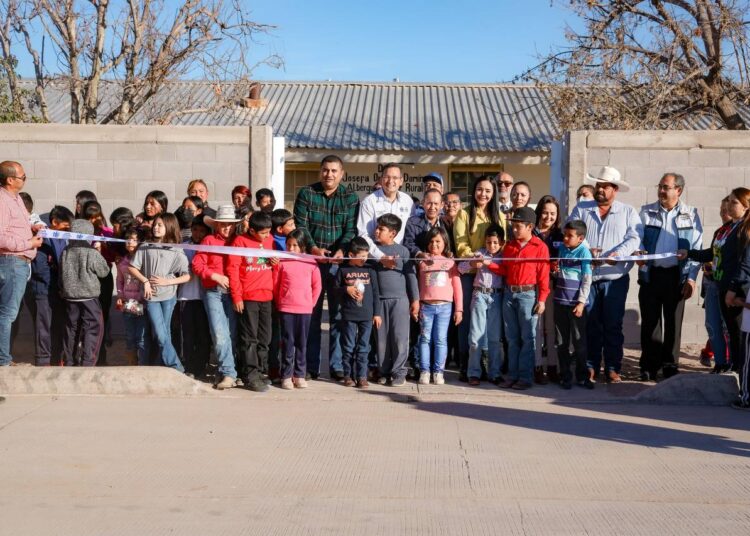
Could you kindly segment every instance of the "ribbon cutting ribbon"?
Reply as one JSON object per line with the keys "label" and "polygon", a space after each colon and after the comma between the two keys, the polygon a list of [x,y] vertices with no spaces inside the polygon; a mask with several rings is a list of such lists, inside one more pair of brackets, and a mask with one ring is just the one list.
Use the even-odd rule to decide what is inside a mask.
{"label": "ribbon cutting ribbon", "polygon": [[[312,255],[308,254],[297,254],[284,251],[255,248],[251,248],[228,246],[217,246],[183,243],[179,244],[142,242],[156,247],[165,246],[187,250],[201,251],[209,253],[267,258],[273,257],[281,259],[293,260],[314,261],[325,259],[330,261],[330,257]],[[104,242],[123,243],[128,242],[123,239],[62,231],[51,230],[46,228],[38,231],[37,235],[44,238],[66,240],[77,240],[93,242]],[[662,253],[660,254],[636,255],[617,257],[598,257],[590,260],[603,262],[608,261],[623,262],[646,261],[676,257],[677,253]],[[581,260],[567,258],[552,257],[548,258],[513,258],[509,259],[503,258],[494,259],[495,262],[538,262],[568,260]],[[454,261],[476,261],[481,257],[469,257],[467,258],[453,258]],[[429,259],[415,258],[407,259],[402,259],[418,261]],[[349,259],[345,256],[342,260]]]}

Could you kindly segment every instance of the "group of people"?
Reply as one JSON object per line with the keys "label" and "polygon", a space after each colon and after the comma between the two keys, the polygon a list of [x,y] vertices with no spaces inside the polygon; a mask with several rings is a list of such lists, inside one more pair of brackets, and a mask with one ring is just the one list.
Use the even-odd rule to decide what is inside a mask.
{"label": "group of people", "polygon": [[[504,172],[475,179],[464,206],[456,192],[445,191],[440,173],[423,176],[423,197],[418,201],[401,191],[403,174],[399,164],[385,164],[376,189],[361,201],[341,183],[345,173],[342,159],[332,155],[321,160],[319,181],[298,191],[293,211],[276,208],[272,190],[256,191],[254,208],[249,188],[238,185],[232,192],[232,205],[208,206],[208,186],[200,179],[190,182],[184,202],[171,214],[163,191],[149,192],[139,215],[118,207],[107,222],[93,192],[79,192],[74,213],[62,206],[53,207],[44,223],[22,201],[25,173],[18,162],[0,162],[0,364],[10,364],[10,327],[25,293],[35,318],[36,364],[93,365],[104,360],[102,340],[113,291],[125,321],[129,364],[163,364],[199,377],[205,372],[212,347],[218,363],[217,389],[243,384],[253,391],[265,392],[274,380],[284,389],[304,388],[321,374],[321,341],[324,299],[328,304],[330,377],[348,386],[367,387],[370,381],[397,386],[405,384],[410,366],[417,382],[443,384],[447,359],[457,362],[459,379],[475,386],[486,380],[518,391],[549,382],[593,388],[600,377],[613,384],[622,381],[623,321],[633,256],[652,255],[637,263],[641,317],[641,380],[677,374],[683,311],[703,264],[706,317],[716,372],[740,371],[742,394],[737,406],[748,407],[746,352],[749,345],[750,315],[742,314],[750,271],[750,190],[735,188],[721,207],[726,223],[716,233],[710,249],[702,250],[702,227],[697,211],[680,200],[686,181],[678,173],[665,173],[657,185],[658,201],[637,210],[615,198],[629,187],[615,168],[605,167],[578,190],[578,202],[565,221],[556,198],[544,194],[531,209],[532,187]],[[43,239],[35,234],[44,226],[93,236],[87,240]],[[239,248],[233,254],[197,245]],[[121,242],[97,241],[96,236],[119,238]]]}

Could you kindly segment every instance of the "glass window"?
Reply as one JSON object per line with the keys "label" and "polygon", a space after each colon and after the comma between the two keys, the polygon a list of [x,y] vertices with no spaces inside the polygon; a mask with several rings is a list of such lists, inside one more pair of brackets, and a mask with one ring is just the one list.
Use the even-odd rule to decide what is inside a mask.
{"label": "glass window", "polygon": [[477,178],[489,175],[494,176],[503,170],[502,166],[489,168],[451,169],[450,174],[450,189],[459,195],[465,207],[469,197],[469,190]]}

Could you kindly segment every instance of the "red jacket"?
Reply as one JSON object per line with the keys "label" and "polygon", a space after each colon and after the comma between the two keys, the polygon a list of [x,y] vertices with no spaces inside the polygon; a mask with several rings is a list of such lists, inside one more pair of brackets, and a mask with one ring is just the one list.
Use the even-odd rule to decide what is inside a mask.
{"label": "red jacket", "polygon": [[[234,304],[244,301],[269,302],[273,300],[273,270],[267,258],[246,257],[237,255],[227,255],[225,261],[225,273],[229,277],[232,300]],[[246,235],[236,236],[232,243],[233,247],[257,248],[273,250],[273,238],[270,236],[261,243]]]}
{"label": "red jacket", "polygon": [[[488,269],[496,274],[504,277],[506,285],[510,286],[527,285],[536,285],[538,292],[538,301],[544,302],[549,294],[549,260],[545,261],[508,261],[489,264]],[[549,259],[549,250],[545,243],[534,235],[523,248],[518,240],[513,240],[505,245],[502,254],[503,259],[527,258],[542,259]]]}
{"label": "red jacket", "polygon": [[[216,287],[217,283],[210,278],[215,273],[222,275],[226,275],[224,266],[226,255],[206,252],[197,252],[193,259],[192,264],[193,273],[197,275],[201,280],[202,284],[205,289],[211,289]],[[219,246],[224,246],[228,245],[224,239],[213,234],[205,237],[202,241],[200,245]]]}

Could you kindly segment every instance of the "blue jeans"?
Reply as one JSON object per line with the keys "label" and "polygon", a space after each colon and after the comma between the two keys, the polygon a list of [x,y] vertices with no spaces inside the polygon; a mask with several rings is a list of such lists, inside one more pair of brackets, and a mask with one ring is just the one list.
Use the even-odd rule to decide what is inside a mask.
{"label": "blue jeans", "polygon": [[703,284],[705,291],[705,298],[704,302],[705,310],[705,325],[714,355],[715,364],[721,366],[727,364],[727,346],[726,331],[723,318],[721,312],[719,288],[718,284],[714,281],[704,277]]}
{"label": "blue jeans", "polygon": [[126,342],[126,348],[137,352],[138,365],[148,365],[150,330],[147,329],[148,317],[144,311],[144,315],[135,315],[126,311],[122,313],[125,330]]}
{"label": "blue jeans", "polygon": [[363,321],[355,321],[339,320],[339,328],[343,358],[343,372],[345,376],[358,379],[367,378],[368,368],[368,359],[370,347],[370,338],[372,331],[373,324],[371,319]]}
{"label": "blue jeans", "polygon": [[[475,277],[474,272],[460,275],[461,282],[464,316],[461,323],[458,326],[458,351],[461,356],[467,356],[469,351],[470,315],[466,314],[469,310],[472,297],[473,284]],[[466,366],[466,363],[461,363],[462,368]]]}
{"label": "blue jeans", "polygon": [[502,309],[503,305],[503,294],[501,290],[493,294],[474,292],[470,308],[470,326],[468,377],[481,378],[481,339],[486,336],[488,347],[488,377],[492,380],[500,377],[503,358],[503,349],[501,343],[501,325],[503,321]]}
{"label": "blue jeans", "polygon": [[236,318],[230,294],[226,292],[221,292],[216,288],[206,289],[203,299],[208,319],[211,336],[219,367],[219,373],[223,376],[237,378],[233,348],[233,342],[236,338]]}
{"label": "blue jeans", "polygon": [[537,302],[536,291],[514,292],[506,291],[503,296],[503,307],[502,314],[505,327],[505,334],[508,344],[508,379],[515,381],[524,381],[532,384],[535,359],[537,317],[532,311]]}
{"label": "blue jeans", "polygon": [[[451,320],[452,304],[448,303],[434,304],[422,303],[420,311],[419,362],[420,372],[430,372],[439,373],[443,372],[447,355],[447,338],[448,328]],[[434,350],[434,364],[430,367],[431,346]]]}
{"label": "blue jeans", "polygon": [[587,344],[588,360],[598,374],[600,368],[603,354],[606,373],[611,371],[620,372],[623,356],[623,346],[624,342],[623,325],[626,297],[628,292],[630,279],[628,274],[614,280],[597,281],[592,283],[587,308]]}
{"label": "blue jeans", "polygon": [[12,357],[10,353],[11,337],[11,327],[18,314],[31,269],[30,264],[18,257],[10,255],[0,255],[0,366],[6,366],[11,363]]}
{"label": "blue jeans", "polygon": [[321,329],[324,296],[327,296],[328,302],[329,332],[329,371],[343,372],[342,354],[339,329],[340,312],[335,281],[338,265],[332,264],[324,264],[318,263],[321,274],[321,278],[324,292],[322,292],[313,310],[310,326],[307,349],[307,372],[316,375],[320,373],[321,353]]}
{"label": "blue jeans", "polygon": [[171,340],[171,328],[170,328],[172,313],[176,304],[176,297],[173,298],[158,302],[150,301],[147,302],[147,308],[153,332],[159,348],[162,362],[165,366],[173,368],[181,372],[185,372]]}

